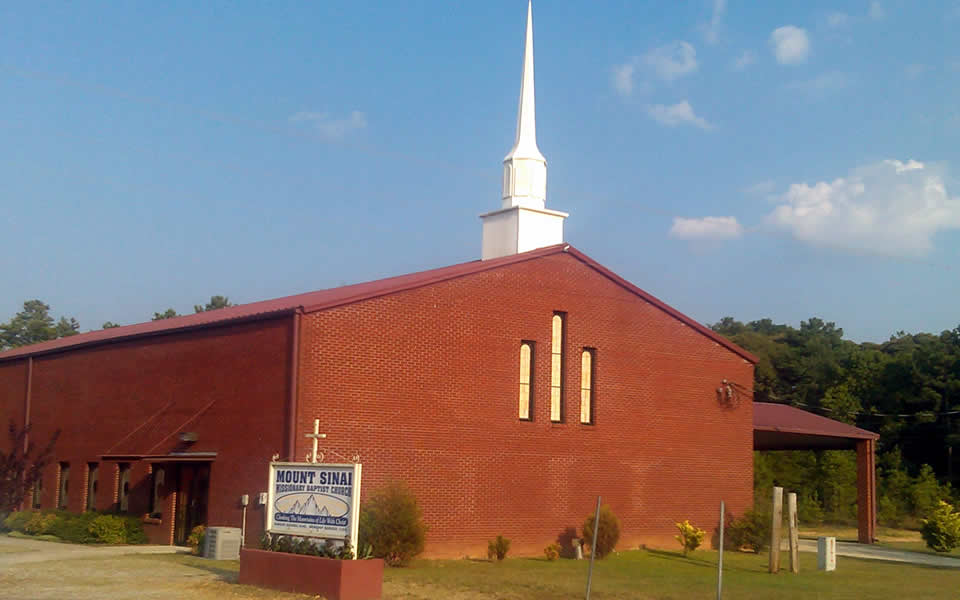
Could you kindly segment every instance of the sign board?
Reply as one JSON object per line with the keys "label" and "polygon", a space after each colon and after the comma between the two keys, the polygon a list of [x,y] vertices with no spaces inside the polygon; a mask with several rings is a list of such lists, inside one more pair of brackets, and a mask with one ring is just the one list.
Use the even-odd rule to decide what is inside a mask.
{"label": "sign board", "polygon": [[361,464],[329,464],[274,462],[270,464],[267,511],[267,531],[276,534],[344,540],[348,537],[355,551],[357,547],[361,474]]}

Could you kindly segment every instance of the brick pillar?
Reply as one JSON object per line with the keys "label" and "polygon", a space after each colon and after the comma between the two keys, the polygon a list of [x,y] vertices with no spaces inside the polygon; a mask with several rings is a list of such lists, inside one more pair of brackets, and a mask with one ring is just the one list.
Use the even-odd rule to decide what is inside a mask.
{"label": "brick pillar", "polygon": [[876,486],[875,449],[875,440],[858,440],[856,445],[857,459],[858,505],[858,542],[866,544],[874,543],[876,536],[876,515],[877,509]]}

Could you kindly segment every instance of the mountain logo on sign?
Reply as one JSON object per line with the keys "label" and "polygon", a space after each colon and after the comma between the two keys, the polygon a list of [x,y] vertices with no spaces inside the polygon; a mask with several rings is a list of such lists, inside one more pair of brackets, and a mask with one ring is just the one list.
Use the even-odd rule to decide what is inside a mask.
{"label": "mountain logo on sign", "polygon": [[275,505],[276,512],[309,516],[327,516],[342,517],[347,515],[349,511],[349,505],[344,500],[325,494],[298,493],[284,495],[276,500]]}

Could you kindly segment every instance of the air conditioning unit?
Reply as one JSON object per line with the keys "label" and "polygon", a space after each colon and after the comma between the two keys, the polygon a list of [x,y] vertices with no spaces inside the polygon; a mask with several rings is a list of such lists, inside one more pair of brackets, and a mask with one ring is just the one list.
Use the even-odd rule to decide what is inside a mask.
{"label": "air conditioning unit", "polygon": [[203,552],[204,557],[216,560],[235,560],[239,559],[239,555],[241,543],[241,529],[233,527],[208,527],[205,532],[205,540]]}

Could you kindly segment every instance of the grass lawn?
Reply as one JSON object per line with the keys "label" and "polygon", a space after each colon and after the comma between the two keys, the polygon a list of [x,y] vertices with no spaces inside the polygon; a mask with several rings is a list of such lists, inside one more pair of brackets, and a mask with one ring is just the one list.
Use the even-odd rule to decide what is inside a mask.
{"label": "grass lawn", "polygon": [[[960,571],[838,557],[838,571],[830,573],[816,571],[816,554],[801,552],[801,574],[795,575],[782,571],[778,576],[766,573],[767,556],[729,552],[724,555],[724,598],[805,599],[858,599],[885,600],[955,598],[960,587]],[[384,580],[384,600],[412,600],[442,598],[456,600],[557,600],[583,597],[588,561],[559,560],[554,562],[533,558],[512,558],[498,564],[477,560],[416,560],[410,568],[386,570]],[[591,597],[597,600],[623,599],[712,599],[716,597],[716,552],[699,550],[686,559],[678,552],[639,550],[620,553],[596,564]],[[219,573],[228,581],[235,580],[237,561],[213,562],[186,556],[167,555],[140,559],[172,561]],[[789,565],[784,555],[783,566]]]}
{"label": "grass lawn", "polygon": [[[856,527],[837,525],[825,525],[814,527],[799,526],[799,538],[816,538],[822,536],[836,537],[838,541],[858,542],[858,531]],[[876,532],[877,538],[882,544],[908,542],[918,542],[923,544],[920,532],[915,530],[899,529],[884,527],[878,527]]]}
{"label": "grass lawn", "polygon": [[917,542],[885,542],[880,545],[887,547],[941,556],[955,557],[960,558],[960,548],[957,548],[947,553],[939,553],[927,547],[926,543],[922,541]]}

